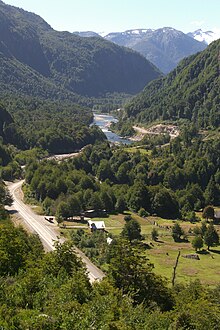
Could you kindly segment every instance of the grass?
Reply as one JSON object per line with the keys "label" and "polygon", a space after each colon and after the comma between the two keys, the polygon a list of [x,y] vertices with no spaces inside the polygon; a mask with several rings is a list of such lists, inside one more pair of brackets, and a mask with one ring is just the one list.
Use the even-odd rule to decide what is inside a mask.
{"label": "grass", "polygon": [[167,236],[159,236],[159,242],[153,243],[153,249],[148,250],[147,254],[150,260],[154,265],[154,271],[159,275],[165,276],[170,284],[172,279],[173,273],[173,268],[175,264],[178,252],[180,250],[181,254],[180,256],[176,274],[176,279],[175,283],[188,282],[192,280],[198,279],[204,284],[209,286],[213,286],[219,283],[220,267],[220,249],[216,247],[212,249],[209,253],[206,254],[198,253],[200,260],[185,258],[184,255],[191,254],[195,254],[195,252],[192,248],[190,242],[184,243],[177,243],[173,242],[171,237]]}
{"label": "grass", "polygon": [[134,153],[138,151],[143,155],[149,155],[147,156],[151,155],[151,150],[147,150],[142,147],[138,146],[133,146],[135,147],[127,147],[123,149],[129,153]]}
{"label": "grass", "polygon": [[[133,213],[129,212],[128,213],[141,224],[142,233],[145,237],[145,241],[151,248],[146,250],[146,256],[150,262],[154,264],[154,272],[159,275],[166,277],[169,285],[171,284],[173,273],[173,268],[175,264],[179,249],[181,252],[177,269],[175,283],[188,282],[192,280],[198,279],[205,285],[212,287],[219,283],[220,267],[220,247],[211,248],[210,252],[206,253],[198,253],[200,260],[185,258],[184,255],[195,254],[195,252],[191,244],[193,236],[189,236],[189,230],[199,224],[193,224],[186,221],[179,221],[180,225],[188,235],[189,242],[174,242],[172,236],[172,226],[176,222],[172,220],[168,220],[152,216],[145,219]],[[124,214],[113,214],[106,218],[96,218],[93,220],[104,220],[108,232],[116,236],[119,236],[125,223]],[[153,228],[157,228],[159,235],[157,242],[152,241],[151,232]],[[216,227],[220,234],[220,226],[216,226]]]}

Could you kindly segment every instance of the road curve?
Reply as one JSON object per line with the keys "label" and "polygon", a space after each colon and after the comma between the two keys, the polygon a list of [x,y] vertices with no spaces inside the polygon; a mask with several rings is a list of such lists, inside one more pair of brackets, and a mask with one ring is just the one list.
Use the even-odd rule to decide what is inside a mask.
{"label": "road curve", "polygon": [[[13,203],[9,210],[17,212],[24,220],[26,225],[39,235],[39,236],[47,250],[51,251],[55,249],[54,244],[55,241],[60,241],[58,242],[62,243],[66,240],[59,236],[59,228],[54,224],[48,223],[50,222],[45,221],[44,217],[36,214],[33,211],[30,207],[23,203],[20,196],[19,192],[21,189],[24,179],[14,183],[7,183],[7,186],[13,199]],[[84,253],[77,248],[75,248],[77,254],[82,260],[85,263],[90,281],[90,282],[99,281],[105,276],[103,272],[90,261],[84,254]]]}

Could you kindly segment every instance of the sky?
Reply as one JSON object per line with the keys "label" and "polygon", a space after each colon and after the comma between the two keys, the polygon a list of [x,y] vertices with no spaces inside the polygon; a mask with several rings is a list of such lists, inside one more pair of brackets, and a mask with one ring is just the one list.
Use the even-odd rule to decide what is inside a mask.
{"label": "sky", "polygon": [[200,28],[204,31],[210,30],[215,31],[220,31],[220,0],[2,0],[6,3],[36,13],[46,20],[55,30],[72,32],[77,31],[93,31],[99,33],[120,32],[131,29],[145,28],[150,28],[155,29],[165,27],[172,27],[185,33],[194,31]]}

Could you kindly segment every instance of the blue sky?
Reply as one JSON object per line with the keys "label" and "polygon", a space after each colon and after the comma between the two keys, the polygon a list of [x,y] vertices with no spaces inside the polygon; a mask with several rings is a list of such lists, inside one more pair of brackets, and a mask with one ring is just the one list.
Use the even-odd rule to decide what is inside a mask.
{"label": "blue sky", "polygon": [[55,30],[80,31],[111,32],[124,31],[128,29],[145,28],[157,28],[169,26],[181,31],[186,32],[193,31],[199,28],[205,30],[220,30],[220,0],[76,0],[3,0],[5,3],[13,5],[35,13],[43,17]]}

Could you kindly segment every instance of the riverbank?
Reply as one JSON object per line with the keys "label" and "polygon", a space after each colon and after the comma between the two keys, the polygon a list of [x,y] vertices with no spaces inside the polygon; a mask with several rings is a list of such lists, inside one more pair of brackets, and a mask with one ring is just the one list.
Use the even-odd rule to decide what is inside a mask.
{"label": "riverbank", "polygon": [[93,124],[98,126],[103,132],[106,136],[109,142],[115,144],[131,144],[133,141],[129,138],[124,138],[113,132],[109,129],[112,122],[115,123],[119,122],[118,121],[114,116],[107,114],[100,114],[94,113],[94,117]]}
{"label": "riverbank", "polygon": [[168,134],[170,137],[172,139],[178,136],[180,133],[179,127],[177,125],[165,124],[157,124],[152,126],[148,128],[141,127],[136,125],[133,126],[133,128],[136,132],[134,136],[130,137],[122,137],[117,134],[118,133],[113,132],[109,129],[111,125],[111,123],[116,123],[119,121],[114,116],[107,114],[98,114],[94,113],[94,119],[93,124],[94,124],[100,127],[100,129],[104,132],[108,139],[110,143],[129,144],[141,141],[145,135],[155,135]]}

